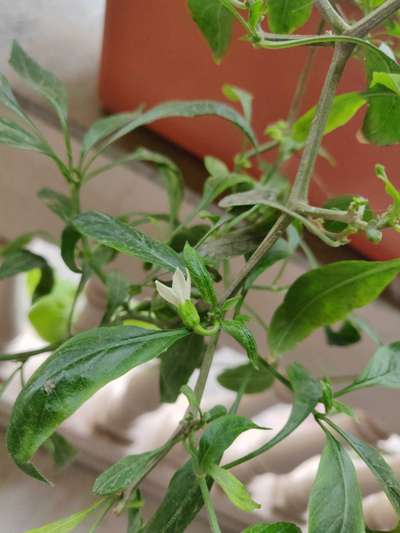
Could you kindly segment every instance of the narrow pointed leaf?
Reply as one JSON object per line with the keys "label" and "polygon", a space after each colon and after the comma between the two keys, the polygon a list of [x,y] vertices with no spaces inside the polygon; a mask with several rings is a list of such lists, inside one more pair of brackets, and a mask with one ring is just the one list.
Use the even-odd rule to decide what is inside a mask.
{"label": "narrow pointed leaf", "polygon": [[186,243],[184,250],[184,259],[187,267],[191,275],[192,280],[199,291],[203,299],[214,308],[217,304],[217,296],[214,287],[214,283],[207,269],[203,258],[199,255],[195,249],[191,247],[189,243]]}
{"label": "narrow pointed leaf", "polygon": [[244,485],[231,473],[225,469],[214,464],[209,466],[208,471],[209,474],[222,489],[231,502],[239,509],[246,512],[250,512],[261,507],[259,504],[253,501],[249,493]]}
{"label": "narrow pointed leaf", "polygon": [[278,522],[280,523],[266,524],[255,524],[251,526],[242,531],[242,533],[301,533],[300,528],[294,524],[289,523],[285,522]]}
{"label": "narrow pointed leaf", "polygon": [[32,376],[17,398],[13,408],[7,434],[7,448],[18,466],[27,465],[36,451],[61,423],[72,414],[101,387],[126,373],[131,369],[158,356],[174,343],[188,334],[188,330],[152,331],[140,328],[124,326],[96,328],[77,335],[64,343]]}
{"label": "narrow pointed leaf", "polygon": [[103,244],[120,252],[137,257],[145,261],[166,269],[170,271],[175,271],[177,267],[184,270],[185,266],[183,261],[179,255],[170,247],[158,241],[154,240],[126,224],[115,219],[105,214],[97,212],[88,212],[80,215],[72,221],[74,225],[80,233]]}
{"label": "narrow pointed leaf", "polygon": [[244,323],[238,320],[222,320],[222,326],[223,330],[233,337],[246,351],[248,358],[253,365],[257,370],[259,367],[259,363],[258,359],[259,357],[256,342],[253,335]]}
{"label": "narrow pointed leaf", "polygon": [[353,309],[362,307],[375,300],[400,271],[400,260],[381,262],[355,261],[344,261],[330,264],[306,273],[296,280],[287,293],[283,303],[275,312],[270,326],[268,339],[271,350],[276,354],[282,354],[293,348],[297,343],[304,339],[319,327],[329,325],[344,319]]}

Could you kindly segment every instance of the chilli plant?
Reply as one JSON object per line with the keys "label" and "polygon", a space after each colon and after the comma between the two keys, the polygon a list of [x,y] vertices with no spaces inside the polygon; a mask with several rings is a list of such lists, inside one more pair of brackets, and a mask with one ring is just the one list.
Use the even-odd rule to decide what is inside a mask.
{"label": "chilli plant", "polygon": [[[92,489],[97,498],[92,507],[32,531],[70,532],[85,520],[91,520],[93,532],[109,511],[127,515],[129,533],[182,533],[205,506],[212,532],[221,532],[211,492],[213,484],[219,485],[233,505],[247,512],[259,507],[234,473],[234,467],[267,452],[297,429],[307,417],[313,416],[327,440],[307,507],[309,533],[366,533],[361,495],[349,448],[367,464],[400,518],[400,482],[378,451],[336,425],[331,416],[338,412],[354,416],[342,397],[355,390],[370,387],[400,388],[400,341],[385,346],[354,311],[374,301],[400,272],[400,259],[378,262],[363,260],[341,261],[319,266],[302,237],[309,231],[328,246],[340,247],[359,233],[378,245],[384,231],[400,231],[400,192],[378,160],[375,173],[388,194],[388,208],[376,214],[365,197],[355,196],[332,198],[322,207],[309,204],[309,190],[317,158],[327,156],[321,144],[323,136],[349,122],[361,107],[367,108],[361,134],[364,142],[382,146],[400,143],[400,67],[395,56],[400,29],[400,0],[360,0],[341,3],[330,0],[189,0],[187,7],[219,62],[229,47],[233,23],[238,24],[248,45],[272,53],[276,49],[308,46],[308,58],[286,118],[265,128],[267,140],[259,143],[252,128],[252,96],[243,89],[225,85],[224,96],[235,105],[213,101],[178,101],[103,118],[94,123],[83,137],[79,154],[72,152],[66,91],[55,76],[38,65],[17,43],[13,43],[9,65],[53,106],[65,139],[65,154],[57,153],[17,101],[5,76],[0,76],[0,99],[15,118],[0,118],[0,144],[38,152],[50,158],[67,184],[69,195],[52,189],[39,190],[39,197],[64,223],[59,250],[66,265],[81,278],[76,288],[66,287],[53,273],[46,260],[28,249],[35,232],[25,234],[1,248],[0,280],[27,271],[32,298],[31,321],[48,343],[42,350],[0,355],[0,360],[17,363],[7,382],[23,370],[24,362],[40,353],[52,353],[23,386],[13,406],[6,437],[7,447],[16,465],[28,475],[48,483],[31,460],[40,447],[50,450],[58,463],[65,463],[75,452],[56,429],[100,388],[138,366],[159,359],[161,401],[173,403],[182,392],[188,399],[187,411],[170,439],[157,449],[122,458],[98,476]],[[141,147],[104,166],[98,158],[109,146],[138,127],[169,117],[191,117],[214,114],[243,132],[243,146],[229,166],[212,155],[203,160],[209,175],[196,208],[184,219],[180,214],[184,184],[179,168],[167,157]],[[81,211],[80,195],[82,188],[99,174],[127,161],[145,161],[156,167],[167,192],[166,213],[122,213],[116,217],[96,211]],[[340,389],[330,378],[316,379],[298,362],[285,366],[285,354],[319,328],[325,328],[328,344],[346,345],[357,342],[364,333],[377,340],[377,350],[362,373]],[[266,390],[277,380],[293,395],[292,411],[283,429],[260,447],[226,465],[222,455],[240,434],[258,426],[237,413],[242,396]],[[247,364],[225,370],[217,379],[225,387],[237,393],[230,409],[217,405],[205,413],[201,402],[221,332],[225,332],[241,345],[249,358]],[[159,508],[145,521],[140,485],[177,444],[182,444],[188,458],[173,474]],[[96,277],[104,284],[108,302],[99,327],[73,335],[77,299],[90,278]],[[316,48],[330,47],[334,51],[318,103],[303,115],[299,112]],[[365,68],[367,85],[354,92],[337,94],[338,85],[348,60],[354,56]],[[282,301],[269,324],[252,310],[248,295],[262,289],[268,307],[268,291],[281,292]],[[144,276],[133,284],[108,266],[119,253],[142,260]],[[287,287],[280,281],[289,257],[302,248],[310,260],[310,269]],[[256,524],[245,529],[245,533],[299,533],[296,523]],[[322,20],[316,35],[293,33],[308,21],[313,10]],[[148,222],[163,226],[164,240],[155,240],[137,228]],[[267,332],[267,345],[257,346],[252,333],[252,320],[261,323]],[[279,261],[282,265],[270,286],[260,283],[259,276]],[[285,175],[285,163],[293,157],[300,159],[292,185]],[[233,276],[230,264],[235,255],[243,260],[240,272]],[[187,383],[196,368],[200,368],[193,389]],[[274,149],[268,164],[260,155]],[[210,209],[218,198],[220,210]],[[44,327],[51,320],[57,327]]]}

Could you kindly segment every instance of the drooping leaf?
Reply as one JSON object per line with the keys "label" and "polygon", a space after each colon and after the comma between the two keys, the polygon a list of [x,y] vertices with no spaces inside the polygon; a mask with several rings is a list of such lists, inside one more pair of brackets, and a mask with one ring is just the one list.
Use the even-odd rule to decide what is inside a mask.
{"label": "drooping leaf", "polygon": [[[324,134],[327,134],[344,125],[349,122],[362,107],[366,104],[366,100],[364,96],[357,92],[352,92],[335,96],[332,107],[330,112]],[[298,142],[304,142],[307,140],[311,125],[315,115],[316,107],[313,107],[297,120],[294,124],[292,130],[293,139]]]}
{"label": "drooping leaf", "polygon": [[65,195],[61,193],[51,189],[47,188],[41,188],[38,193],[38,197],[46,204],[48,208],[58,216],[65,222],[68,223],[73,215],[73,208],[70,199]]}
{"label": "drooping leaf", "polygon": [[302,366],[297,363],[293,363],[287,370],[287,374],[293,388],[294,397],[292,410],[288,419],[285,425],[279,433],[268,442],[256,450],[234,461],[227,466],[231,467],[240,464],[270,449],[283,440],[289,435],[310,415],[321,398],[322,392],[320,383],[311,376],[308,373]]}
{"label": "drooping leaf", "polygon": [[49,450],[52,455],[55,465],[60,468],[64,468],[72,462],[73,462],[75,458],[79,451],[70,443],[59,433],[55,432],[45,444],[45,447]]}
{"label": "drooping leaf", "polygon": [[342,323],[340,327],[336,330],[329,326],[325,327],[325,332],[328,345],[339,346],[348,346],[356,343],[361,340],[361,336],[360,332],[351,321],[347,320]]}
{"label": "drooping leaf", "polygon": [[345,449],[330,434],[326,432],[326,442],[315,481],[311,493],[309,503],[309,533],[342,533],[346,532],[359,533],[365,533],[365,529],[362,510],[361,494],[354,465]]}
{"label": "drooping leaf", "polygon": [[268,0],[268,19],[271,32],[285,34],[294,32],[298,28],[305,24],[311,15],[313,2],[309,0]]}
{"label": "drooping leaf", "polygon": [[285,522],[280,522],[278,523],[265,524],[259,523],[261,524],[255,524],[249,527],[242,531],[242,533],[301,533],[300,528],[294,524],[289,523]]}
{"label": "drooping leaf", "polygon": [[329,419],[324,419],[344,440],[357,454],[365,463],[377,479],[396,512],[400,515],[400,482],[395,474],[389,465],[382,456],[376,449],[362,441],[355,436],[343,430]]}
{"label": "drooping leaf", "polygon": [[229,46],[231,39],[233,18],[231,13],[223,6],[222,2],[211,0],[188,0],[189,8],[193,19],[206,39],[213,53],[215,60],[218,61],[224,56]]}
{"label": "drooping leaf", "polygon": [[206,472],[212,464],[218,464],[224,452],[234,441],[240,434],[251,429],[262,429],[249,419],[237,415],[229,414],[218,418],[208,425],[200,440],[198,458],[200,468]]}
{"label": "drooping leaf", "polygon": [[244,379],[247,380],[244,392],[246,394],[253,394],[262,392],[271,387],[274,381],[274,377],[267,367],[260,365],[260,369],[255,369],[251,363],[250,363],[236,367],[228,369],[222,372],[218,377],[218,381],[223,387],[236,392],[240,390],[243,384]]}
{"label": "drooping leaf", "polygon": [[233,337],[246,351],[248,357],[252,365],[258,370],[260,364],[258,360],[259,357],[256,342],[253,335],[246,325],[242,322],[238,320],[222,320],[222,326],[223,330]]}
{"label": "drooping leaf", "polygon": [[298,278],[286,294],[283,304],[275,311],[269,331],[268,339],[271,350],[276,354],[282,354],[289,350],[319,327],[332,324],[345,318],[349,312],[356,308],[362,307],[373,301],[395,277],[400,271],[400,260],[381,262],[355,261],[343,261],[330,264],[310,271]]}
{"label": "drooping leaf", "polygon": [[131,369],[158,356],[174,343],[188,334],[188,330],[153,331],[127,326],[96,328],[77,335],[66,342],[48,358],[42,366],[35,372],[19,395],[14,405],[7,433],[7,447],[17,465],[23,468],[33,466],[29,462],[38,448],[66,418],[72,414],[101,387],[124,374]]}
{"label": "drooping leaf", "polygon": [[160,391],[161,401],[171,403],[175,402],[179,395],[182,386],[186,384],[196,368],[200,366],[204,350],[204,338],[198,335],[193,334],[178,341],[164,352],[160,357]]}
{"label": "drooping leaf", "polygon": [[77,265],[76,260],[76,249],[77,243],[81,240],[82,236],[80,232],[72,225],[67,225],[64,229],[62,233],[61,240],[61,255],[64,262],[69,269],[73,272],[78,273],[82,273],[81,268]]}
{"label": "drooping leaf", "polygon": [[219,117],[233,123],[236,126],[248,137],[252,144],[256,145],[256,137],[251,127],[242,115],[226,104],[215,101],[207,100],[198,101],[175,101],[163,103],[136,117],[124,127],[120,128],[117,132],[112,135],[105,145],[109,145],[125,135],[136,129],[161,119],[174,118],[189,118],[199,116],[206,116],[211,115]]}
{"label": "drooping leaf", "polygon": [[184,250],[184,257],[185,263],[190,273],[192,280],[199,291],[203,299],[214,309],[217,305],[217,296],[214,287],[214,283],[202,257],[197,252],[194,248],[191,247],[189,243],[186,243]]}
{"label": "drooping leaf", "polygon": [[53,522],[41,527],[32,529],[24,533],[68,533],[76,530],[77,527],[96,510],[103,504],[105,503],[104,500],[99,500],[90,507],[82,511],[76,513],[66,518]]}
{"label": "drooping leaf", "polygon": [[23,80],[29,83],[32,87],[49,101],[56,111],[62,124],[65,124],[67,119],[67,107],[68,109],[67,97],[65,89],[61,82],[50,72],[46,70],[42,67],[26,53],[18,43],[14,40],[9,62],[11,66],[20,76]]}
{"label": "drooping leaf", "polygon": [[120,252],[138,257],[144,261],[165,268],[170,271],[175,271],[177,267],[184,270],[185,266],[183,261],[180,257],[173,249],[166,245],[149,237],[126,224],[115,219],[105,214],[97,212],[88,212],[80,215],[73,220],[74,225],[80,233]]}
{"label": "drooping leaf", "polygon": [[134,455],[128,455],[111,466],[100,475],[95,481],[93,488],[94,493],[102,496],[114,494],[124,490],[125,488],[138,485],[147,474],[165,454],[165,449],[162,447],[151,451]]}
{"label": "drooping leaf", "polygon": [[242,511],[249,512],[261,507],[259,504],[254,501],[244,485],[231,473],[227,470],[212,463],[208,469],[208,473],[221,488],[232,503]]}
{"label": "drooping leaf", "polygon": [[389,345],[380,347],[370,361],[366,367],[347,389],[348,392],[363,388],[378,386],[395,389],[400,388],[400,342],[396,342]]}
{"label": "drooping leaf", "polygon": [[94,122],[85,134],[82,140],[81,149],[81,154],[86,154],[90,150],[98,143],[106,138],[110,135],[130,122],[141,113],[139,111],[133,111],[135,112],[121,113],[101,118]]}

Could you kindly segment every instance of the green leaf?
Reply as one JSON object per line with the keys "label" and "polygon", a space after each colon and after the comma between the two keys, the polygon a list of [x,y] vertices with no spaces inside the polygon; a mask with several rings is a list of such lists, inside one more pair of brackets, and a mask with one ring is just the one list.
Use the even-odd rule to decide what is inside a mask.
{"label": "green leaf", "polygon": [[130,283],[118,272],[111,272],[106,275],[107,301],[107,305],[105,313],[102,319],[102,324],[107,324],[111,319],[118,307],[122,305],[129,295],[129,289]]}
{"label": "green leaf", "polygon": [[183,198],[183,178],[180,170],[172,160],[163,155],[145,148],[140,147],[135,150],[130,159],[137,161],[143,161],[155,164],[159,171],[168,195],[170,208],[171,220],[174,224],[178,217]]}
{"label": "green leaf", "polygon": [[48,148],[36,135],[25,130],[15,122],[5,118],[0,118],[0,143],[15,148],[36,151],[50,156],[50,152]]}
{"label": "green leaf", "polygon": [[61,255],[64,262],[69,269],[73,272],[78,273],[82,273],[81,268],[76,264],[76,260],[75,256],[77,243],[81,240],[82,236],[80,232],[72,225],[67,225],[64,229],[62,233],[61,240]]}
{"label": "green leaf", "polygon": [[248,379],[244,391],[245,394],[250,394],[259,393],[271,387],[274,381],[274,377],[267,367],[260,365],[260,368],[256,370],[252,364],[248,363],[234,368],[227,369],[218,376],[218,382],[227,389],[237,392],[241,389],[244,379]]}
{"label": "green leaf", "polygon": [[[362,107],[366,104],[366,100],[364,96],[357,92],[352,92],[335,96],[332,106],[324,133],[327,134],[344,125],[349,122]],[[293,140],[304,143],[307,140],[313,119],[314,119],[316,108],[315,106],[308,111],[294,123],[292,131]]]}
{"label": "green leaf", "polygon": [[133,494],[127,503],[128,525],[127,533],[139,533],[142,529],[143,523],[143,519],[141,515],[141,509],[144,505],[144,501],[138,488]]}
{"label": "green leaf", "polygon": [[400,118],[400,96],[390,88],[387,87],[389,82],[387,77],[385,84],[374,82],[374,73],[379,72],[381,81],[384,79],[384,73],[398,75],[400,74],[400,67],[395,61],[385,54],[379,56],[368,51],[365,56],[368,79],[371,85],[366,95],[368,102],[368,111],[365,117],[363,125],[363,133],[367,140],[374,144],[383,146],[393,144],[400,142],[400,134],[398,126]]}
{"label": "green leaf", "polygon": [[223,330],[233,337],[246,351],[248,357],[252,365],[257,369],[259,368],[259,363],[258,359],[259,357],[256,342],[253,335],[244,323],[238,320],[222,320],[222,326]]}
{"label": "green leaf", "polygon": [[349,312],[356,308],[362,307],[375,300],[384,289],[396,276],[400,271],[400,260],[381,262],[357,261],[343,261],[330,264],[310,271],[300,277],[290,288],[286,295],[283,303],[275,312],[270,326],[268,339],[271,350],[276,354],[282,354],[289,350],[319,327],[329,325],[346,318]]}
{"label": "green leaf", "polygon": [[88,152],[98,143],[129,123],[140,114],[140,110],[132,112],[116,114],[101,118],[94,122],[84,136],[82,140],[81,149],[81,154],[84,155]]}
{"label": "green leaf", "polygon": [[41,338],[52,344],[64,340],[68,334],[68,326],[69,318],[75,295],[76,285],[67,280],[56,279],[53,289],[50,293],[40,298],[34,303],[29,311],[28,317],[32,325]]}
{"label": "green leaf", "polygon": [[242,107],[244,116],[249,123],[251,123],[252,117],[252,109],[253,95],[247,91],[234,85],[225,84],[223,87],[223,94],[231,101],[240,103]]}
{"label": "green leaf", "polygon": [[54,463],[58,468],[63,468],[73,462],[78,452],[78,450],[71,445],[63,436],[58,433],[54,433],[50,438],[44,445],[51,453],[53,457]]}
{"label": "green leaf", "polygon": [[204,165],[209,174],[213,177],[223,179],[221,178],[225,178],[230,175],[229,169],[225,163],[221,160],[212,156],[206,156],[204,159]]}
{"label": "green leaf", "polygon": [[313,2],[310,0],[268,0],[268,15],[269,25],[272,32],[286,34],[291,33],[306,23],[311,15]]}
{"label": "green leaf", "polygon": [[62,124],[65,125],[67,118],[67,109],[68,105],[66,92],[64,87],[60,81],[50,72],[43,68],[26,53],[16,41],[14,41],[9,62],[11,66],[20,76],[23,80],[29,83],[32,87],[49,101],[56,111]]}
{"label": "green leaf", "polygon": [[176,330],[154,331],[128,326],[96,328],[77,335],[67,341],[51,355],[39,369],[35,372],[19,395],[14,405],[7,434],[7,447],[15,462],[22,468],[31,466],[30,460],[38,448],[53,432],[56,428],[98,390],[106,384],[121,376],[133,368],[158,356],[180,339],[186,336],[189,332],[183,329]]}
{"label": "green leaf", "polygon": [[342,533],[346,532],[357,533],[365,533],[365,529],[362,511],[361,491],[358,485],[356,472],[353,464],[347,452],[330,434],[326,432],[326,444],[322,454],[318,471],[311,493],[309,503],[309,533]]}
{"label": "green leaf", "polygon": [[188,0],[189,8],[193,19],[206,39],[213,53],[214,58],[217,62],[224,56],[228,49],[231,40],[233,19],[232,14],[223,6],[222,2],[215,0]]}
{"label": "green leaf", "polygon": [[238,185],[244,184],[253,187],[254,185],[254,181],[246,175],[234,174],[228,174],[225,176],[212,176],[207,179],[204,185],[203,191],[203,195],[198,206],[198,211],[206,208],[219,196],[227,190]]}
{"label": "green leaf", "polygon": [[90,515],[103,504],[105,503],[104,500],[99,500],[90,507],[82,511],[76,513],[66,518],[53,522],[41,527],[32,529],[24,533],[68,533],[76,530],[77,527]]}
{"label": "green leaf", "polygon": [[380,347],[370,361],[367,366],[346,390],[349,392],[363,388],[378,386],[395,389],[400,388],[400,342],[396,342],[389,345]]}
{"label": "green leaf", "polygon": [[339,346],[347,346],[355,344],[361,340],[361,335],[359,331],[351,321],[347,320],[340,325],[339,329],[335,330],[329,326],[325,327],[325,332],[328,345]]}
{"label": "green leaf", "polygon": [[375,169],[377,177],[384,183],[386,193],[390,196],[393,201],[390,211],[389,218],[389,222],[394,225],[399,224],[400,218],[400,192],[393,184],[387,175],[384,165],[376,165]]}
{"label": "green leaf", "polygon": [[286,240],[280,238],[270,249],[262,258],[246,279],[244,285],[245,289],[250,289],[258,277],[274,264],[277,262],[287,258],[291,256],[293,252],[292,248]]}
{"label": "green leaf", "polygon": [[46,206],[66,223],[69,222],[73,215],[73,207],[70,199],[66,195],[56,191],[49,188],[43,188],[39,190],[37,195],[46,205]]}
{"label": "green leaf", "polygon": [[207,269],[203,258],[199,255],[195,249],[191,247],[189,243],[186,243],[183,254],[184,256],[185,263],[190,273],[192,280],[199,291],[204,301],[208,303],[214,309],[217,305],[217,296],[214,287],[214,283]]}
{"label": "green leaf", "polygon": [[144,261],[148,262],[174,272],[178,268],[184,270],[185,266],[183,261],[177,253],[170,247],[158,241],[154,240],[142,233],[130,227],[129,225],[119,221],[105,214],[97,212],[88,212],[80,215],[72,221],[80,233],[120,252],[138,257]]}
{"label": "green leaf", "polygon": [[199,101],[174,101],[161,104],[138,116],[122,128],[112,135],[103,148],[114,142],[125,135],[136,129],[161,119],[185,117],[188,118],[199,116],[207,116],[211,115],[216,116],[231,122],[240,129],[255,146],[257,143],[255,135],[251,127],[242,115],[241,115],[233,108],[225,104],[215,101],[205,100]]}
{"label": "green leaf", "polygon": [[372,80],[370,86],[373,87],[377,85],[380,85],[385,87],[399,96],[400,96],[400,73],[380,72],[373,72],[372,76]]}
{"label": "green leaf", "polygon": [[294,524],[289,523],[285,522],[278,522],[280,523],[268,524],[255,524],[249,527],[242,531],[242,533],[301,533],[300,528]]}
{"label": "green leaf", "polygon": [[285,425],[279,433],[263,446],[228,465],[230,467],[240,464],[253,458],[270,449],[283,440],[289,435],[310,415],[321,398],[322,392],[320,383],[311,376],[308,373],[302,366],[297,363],[293,363],[287,370],[288,377],[293,388],[294,398],[292,410],[288,419]]}
{"label": "green leaf", "polygon": [[383,457],[376,449],[360,440],[353,435],[344,431],[332,421],[325,418],[324,421],[330,425],[358,455],[365,463],[377,479],[396,512],[400,515],[400,483],[397,477]]}
{"label": "green leaf", "polygon": [[161,504],[153,516],[149,520],[141,533],[182,533],[194,519],[203,506],[203,500],[197,477],[193,469],[193,465],[191,459],[180,468],[174,474],[169,484],[163,500]]}
{"label": "green leaf", "polygon": [[20,107],[13,93],[10,85],[7,79],[4,75],[0,73],[0,103],[1,103],[14,112],[21,118],[24,120],[27,120],[27,117],[25,113]]}
{"label": "green leaf", "polygon": [[44,258],[25,249],[21,249],[7,254],[4,258],[2,263],[0,266],[0,280],[11,277],[23,272],[28,272],[36,268],[40,269],[41,273],[40,279],[33,294],[32,301],[34,302],[39,298],[51,292],[54,281],[53,272],[47,262]]}
{"label": "green leaf", "polygon": [[196,368],[200,366],[204,350],[204,338],[198,335],[193,334],[178,341],[164,352],[160,357],[160,391],[161,401],[171,403],[175,402],[180,393],[181,387],[186,384]]}
{"label": "green leaf", "polygon": [[262,429],[249,419],[237,415],[229,414],[224,416],[220,417],[209,424],[203,434],[200,440],[198,458],[200,468],[205,471],[213,464],[219,463],[224,452],[234,441],[240,434],[251,429]]}
{"label": "green leaf", "polygon": [[94,493],[101,496],[114,494],[121,491],[131,486],[137,486],[142,480],[165,454],[165,449],[162,447],[151,451],[135,455],[129,455],[111,466],[100,475],[95,481],[93,488]]}
{"label": "green leaf", "polygon": [[208,469],[208,473],[221,488],[232,503],[238,508],[246,512],[250,512],[261,507],[259,504],[253,501],[249,493],[244,485],[231,473],[225,469],[213,464]]}

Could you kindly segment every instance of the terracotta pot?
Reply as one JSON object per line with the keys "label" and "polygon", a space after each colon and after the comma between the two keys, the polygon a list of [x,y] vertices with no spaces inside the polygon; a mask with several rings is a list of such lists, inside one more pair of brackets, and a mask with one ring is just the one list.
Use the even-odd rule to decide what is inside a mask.
{"label": "terracotta pot", "polygon": [[[150,106],[170,99],[222,99],[221,88],[224,83],[233,83],[254,93],[254,119],[257,132],[261,139],[266,125],[285,117],[297,80],[305,61],[307,49],[294,49],[277,51],[255,50],[247,43],[238,39],[242,32],[238,27],[230,51],[219,67],[215,64],[205,41],[193,23],[184,2],[169,2],[157,0],[108,0],[105,24],[100,80],[100,98],[105,109],[115,112],[131,109],[142,103]],[[388,203],[382,184],[375,177],[374,166],[377,162],[385,164],[395,183],[399,183],[400,159],[398,147],[380,148],[358,143],[355,136],[361,125],[364,110],[351,123],[326,137],[324,145],[337,161],[336,167],[323,160],[318,161],[312,192],[312,201],[319,204],[330,196],[349,193],[367,196],[376,210],[383,210]],[[217,118],[202,118],[191,119],[174,119],[158,122],[150,127],[157,132],[197,155],[213,154],[229,162],[233,154],[240,149],[241,136],[234,127]],[[381,245],[376,246],[361,238],[354,239],[354,246],[370,257],[384,259],[398,256],[400,251],[400,235],[388,230]],[[304,111],[316,103],[332,52],[330,48],[321,48],[317,55],[304,105]],[[365,89],[365,80],[361,62],[353,59],[353,64],[347,68],[339,92]],[[316,17],[303,31],[314,32],[317,25]],[[298,161],[293,161],[288,169],[288,174],[293,175]]]}

